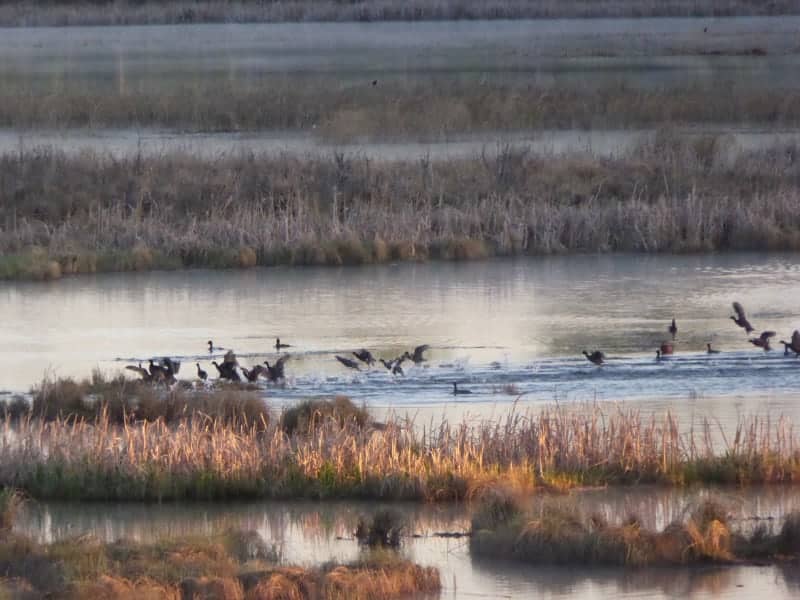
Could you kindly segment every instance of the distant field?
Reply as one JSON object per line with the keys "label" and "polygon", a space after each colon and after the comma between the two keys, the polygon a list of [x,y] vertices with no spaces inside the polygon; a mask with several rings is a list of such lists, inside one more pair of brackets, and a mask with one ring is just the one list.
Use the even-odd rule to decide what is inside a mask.
{"label": "distant field", "polygon": [[614,0],[370,0],[344,2],[333,0],[291,0],[280,2],[272,0],[180,0],[163,2],[152,0],[52,0],[42,2],[27,0],[12,1],[0,6],[0,25],[11,26],[171,24],[182,23],[327,21],[396,21],[490,19],[625,17],[647,17],[756,16],[800,13],[800,4],[792,0]]}

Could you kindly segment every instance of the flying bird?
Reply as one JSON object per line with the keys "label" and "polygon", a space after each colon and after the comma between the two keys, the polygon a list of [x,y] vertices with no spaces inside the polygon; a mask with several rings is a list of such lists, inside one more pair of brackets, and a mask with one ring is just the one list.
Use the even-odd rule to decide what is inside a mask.
{"label": "flying bird", "polygon": [[767,351],[771,350],[770,342],[770,338],[775,336],[777,332],[771,331],[765,331],[757,338],[753,338],[749,339],[750,343]]}
{"label": "flying bird", "polygon": [[745,313],[743,306],[738,302],[732,302],[733,309],[736,314],[729,317],[740,327],[744,328],[748,334],[755,330],[754,328],[748,320]]}
{"label": "flying bird", "polygon": [[584,350],[583,352],[582,352],[587,359],[594,364],[600,366],[604,364],[605,358],[604,354],[598,350],[593,351],[591,354]]}

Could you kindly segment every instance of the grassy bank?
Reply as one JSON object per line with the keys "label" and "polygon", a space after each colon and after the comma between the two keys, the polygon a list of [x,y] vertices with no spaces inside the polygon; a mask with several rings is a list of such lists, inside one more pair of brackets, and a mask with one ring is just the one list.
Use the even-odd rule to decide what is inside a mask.
{"label": "grassy bank", "polygon": [[0,156],[0,279],[56,279],[65,274],[192,267],[222,268],[279,265],[347,265],[430,259],[459,260],[503,256],[582,252],[690,252],[740,250],[800,250],[800,152],[794,145],[741,154],[732,164],[720,158],[727,142],[724,137],[707,136],[685,139],[664,132],[626,158],[605,159],[586,156],[538,157],[510,148],[500,148],[496,155],[448,161],[384,162],[336,154],[329,159],[245,156],[205,160],[182,155],[123,159],[85,155],[73,157],[46,151]]}
{"label": "grassy bank", "polygon": [[0,446],[0,485],[21,489],[35,497],[79,500],[159,500],[260,498],[366,498],[404,500],[446,501],[479,498],[503,482],[522,491],[589,485],[655,483],[682,485],[701,482],[739,485],[796,482],[800,479],[800,441],[787,420],[752,419],[742,422],[735,431],[724,431],[729,444],[714,443],[716,427],[710,423],[682,432],[670,416],[643,418],[637,413],[612,410],[608,415],[598,407],[583,407],[579,412],[558,408],[475,425],[442,423],[432,430],[395,418],[379,427],[363,426],[357,419],[320,411],[311,425],[290,430],[277,418],[260,427],[191,415],[168,425],[162,420],[116,425],[104,413],[96,422],[28,418],[6,423],[5,441]]}
{"label": "grassy bank", "polygon": [[793,89],[750,88],[727,84],[674,88],[638,89],[618,83],[602,87],[541,86],[437,77],[425,78],[412,82],[383,79],[371,86],[373,75],[366,73],[361,83],[344,83],[335,79],[270,78],[253,81],[224,81],[226,95],[217,94],[221,82],[165,85],[152,89],[131,84],[125,92],[85,85],[61,85],[52,90],[9,82],[0,92],[0,127],[17,129],[108,128],[158,128],[191,131],[253,131],[260,130],[311,131],[331,142],[406,138],[436,140],[463,133],[528,130],[541,128],[620,129],[682,125],[744,124],[783,127],[800,126],[800,91]]}
{"label": "grassy bank", "polygon": [[0,598],[38,598],[42,597],[130,599],[139,598],[174,600],[344,600],[388,600],[421,593],[437,595],[441,586],[438,570],[430,567],[421,567],[390,553],[367,553],[359,560],[349,564],[328,563],[320,567],[282,566],[276,552],[268,547],[256,532],[229,531],[222,534],[169,540],[148,545],[122,540],[107,544],[85,537],[41,545],[10,531],[10,524],[0,530]]}
{"label": "grassy bank", "polygon": [[751,532],[744,533],[733,528],[724,506],[713,501],[706,501],[687,512],[686,519],[669,524],[663,531],[645,530],[635,516],[630,516],[623,525],[610,525],[598,514],[588,518],[553,503],[543,505],[533,512],[525,509],[509,496],[499,493],[482,505],[473,519],[469,550],[474,556],[513,559],[535,564],[635,566],[705,564],[714,563],[731,564],[755,561],[797,559],[800,554],[800,512],[789,513],[777,533],[762,523]]}
{"label": "grassy bank", "polygon": [[350,2],[338,2],[334,0],[293,0],[282,2],[267,0],[176,0],[168,2],[149,0],[51,0],[46,2],[17,0],[5,3],[0,10],[0,26],[81,25],[116,25],[182,23],[327,21],[353,21],[554,18],[678,16],[731,16],[797,14],[798,6],[790,0],[774,0],[768,3],[754,0],[499,0],[492,2],[472,0],[357,0]]}

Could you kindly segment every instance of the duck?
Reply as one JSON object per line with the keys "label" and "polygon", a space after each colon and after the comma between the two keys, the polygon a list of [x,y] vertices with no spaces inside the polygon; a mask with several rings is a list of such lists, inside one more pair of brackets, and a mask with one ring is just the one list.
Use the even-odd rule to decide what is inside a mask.
{"label": "duck", "polygon": [[198,377],[203,381],[207,381],[208,375],[206,371],[201,369],[199,363],[200,362],[196,363]]}
{"label": "duck", "polygon": [[208,346],[208,353],[212,353],[216,351],[221,351],[226,349],[222,348],[223,347],[214,346],[212,339],[207,342]]}
{"label": "duck", "polygon": [[767,351],[771,350],[770,341],[769,343],[770,338],[775,336],[777,334],[773,331],[765,331],[757,338],[753,338],[749,339],[750,343]]}
{"label": "duck", "polygon": [[274,382],[285,378],[284,364],[291,356],[287,354],[278,358],[274,365],[270,365],[269,361],[264,361],[266,369],[261,372],[269,381]]}
{"label": "duck", "polygon": [[754,331],[754,328],[748,320],[745,313],[743,306],[738,302],[736,301],[732,303],[733,310],[737,315],[729,317],[740,327],[744,328],[748,334]]}
{"label": "duck", "polygon": [[369,366],[372,366],[376,362],[373,356],[369,351],[365,349],[360,350],[352,353],[355,357]]}
{"label": "duck", "polygon": [[712,344],[711,343],[707,343],[707,354],[716,354],[720,353],[720,351],[712,348]]}
{"label": "duck", "polygon": [[597,350],[593,351],[591,354],[584,350],[582,353],[589,361],[598,366],[604,365],[605,360],[605,356],[601,351]]}
{"label": "duck", "polygon": [[356,370],[360,370],[359,365],[354,360],[336,355],[335,358],[343,365],[348,368]]}
{"label": "duck", "polygon": [[289,344],[285,344],[281,343],[280,338],[276,338],[275,348],[278,352],[279,351],[285,348],[289,348],[292,346]]}
{"label": "duck", "polygon": [[408,352],[404,353],[403,358],[407,358],[416,364],[419,364],[428,360],[424,357],[424,353],[431,347],[427,344],[422,345],[418,346],[414,349],[413,354]]}
{"label": "duck", "polygon": [[673,340],[675,340],[677,332],[678,331],[675,318],[673,318],[669,327],[668,330],[671,334]]}
{"label": "duck", "polygon": [[471,390],[462,389],[458,389],[457,384],[457,382],[453,382],[453,390],[452,394],[455,395],[461,395],[472,394]]}
{"label": "duck", "polygon": [[778,343],[784,344],[784,356],[788,355],[790,351],[794,352],[796,356],[800,356],[800,331],[796,330],[792,333],[791,342],[786,342],[782,340]]}

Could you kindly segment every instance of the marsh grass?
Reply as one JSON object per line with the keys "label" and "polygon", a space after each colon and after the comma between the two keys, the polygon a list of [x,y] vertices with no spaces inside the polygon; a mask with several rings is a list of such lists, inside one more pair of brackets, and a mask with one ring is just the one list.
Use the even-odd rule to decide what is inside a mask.
{"label": "marsh grass", "polygon": [[[161,421],[167,424],[182,422],[190,418],[264,429],[270,418],[269,410],[261,394],[252,386],[246,384],[218,383],[215,388],[195,389],[179,386],[169,389],[158,385],[127,379],[122,375],[109,379],[99,372],[95,372],[90,379],[79,381],[70,378],[46,379],[32,390],[32,400],[28,417],[50,421],[57,420],[65,422],[85,421],[94,422],[100,420],[113,424],[122,424],[143,421]],[[19,419],[25,416],[18,411],[10,411],[9,416]]]}
{"label": "marsh grass", "polygon": [[[525,83],[480,82],[447,78],[421,78],[415,82],[384,80],[376,87],[367,81],[301,80],[271,77],[264,80],[225,82],[226,94],[217,93],[219,82],[178,83],[122,92],[83,85],[66,85],[52,91],[10,81],[0,91],[0,127],[16,129],[119,129],[152,128],[195,132],[278,131],[312,132],[329,143],[350,143],[371,140],[405,140],[440,141],[461,134],[531,131],[539,129],[620,129],[739,123],[788,128],[800,125],[800,90],[738,87],[732,84],[687,87],[639,88],[617,83],[600,87],[536,86]],[[323,97],[318,93],[321,86],[327,89]]]}
{"label": "marsh grass", "polygon": [[17,534],[10,534],[0,539],[0,566],[4,575],[0,582],[0,592],[19,598],[15,593],[26,592],[33,597],[86,598],[149,598],[153,599],[212,598],[219,600],[286,600],[391,599],[413,594],[438,592],[441,585],[437,569],[422,567],[392,555],[366,556],[350,564],[330,563],[316,569],[279,565],[269,556],[242,555],[241,545],[265,545],[257,533],[231,531],[223,534],[168,540],[146,545],[125,540],[105,544],[89,538],[70,539],[47,545],[36,544]]}
{"label": "marsh grass", "polygon": [[331,0],[296,0],[284,2],[232,0],[174,0],[167,2],[148,0],[58,0],[47,2],[34,2],[30,0],[13,0],[0,6],[0,26],[103,25],[276,22],[311,21],[397,21],[476,19],[507,19],[671,16],[675,17],[773,15],[798,13],[797,5],[789,0],[775,0],[768,2],[752,0],[503,0],[492,2],[473,0],[358,0],[350,2]]}
{"label": "marsh grass", "polygon": [[701,482],[733,485],[795,483],[800,479],[800,447],[792,424],[786,419],[755,418],[744,420],[720,442],[713,422],[682,432],[671,415],[647,417],[615,409],[607,413],[597,406],[585,406],[579,411],[557,408],[526,414],[514,413],[498,422],[452,424],[444,420],[437,428],[420,430],[413,422],[393,418],[380,427],[364,427],[351,419],[341,420],[336,414],[320,415],[313,429],[296,429],[290,436],[278,420],[251,422],[193,415],[167,423],[162,418],[151,422],[114,424],[105,411],[94,420],[55,417],[52,421],[32,417],[7,424],[0,448],[0,485],[20,489],[37,498],[96,500],[157,500],[259,498],[351,498],[436,501],[478,500],[494,493],[497,488],[511,487],[519,493],[591,485],[654,483],[684,485]]}
{"label": "marsh grass", "polygon": [[797,535],[798,512],[790,513],[776,535],[759,528],[749,535],[733,529],[725,506],[712,500],[686,510],[687,518],[672,523],[660,532],[645,530],[636,517],[630,517],[620,525],[609,525],[602,517],[592,516],[588,520],[574,510],[552,502],[545,502],[533,511],[524,509],[518,502],[507,505],[494,498],[484,503],[473,518],[470,552],[477,556],[509,558],[537,564],[579,564],[625,566],[676,565],[707,563],[727,564],[745,561],[796,557],[800,551]]}
{"label": "marsh grass", "polygon": [[277,265],[355,265],[389,261],[438,259],[467,260],[490,256],[531,255],[570,252],[686,252],[740,250],[800,250],[800,152],[794,145],[780,145],[725,160],[726,138],[718,136],[681,137],[666,129],[643,143],[629,158],[607,159],[581,155],[550,157],[534,156],[512,147],[500,147],[495,155],[447,161],[376,162],[366,158],[336,154],[329,158],[242,156],[205,160],[183,155],[122,159],[89,155],[74,157],[43,150],[0,158],[0,279],[45,279],[64,274],[191,267],[234,268]]}

